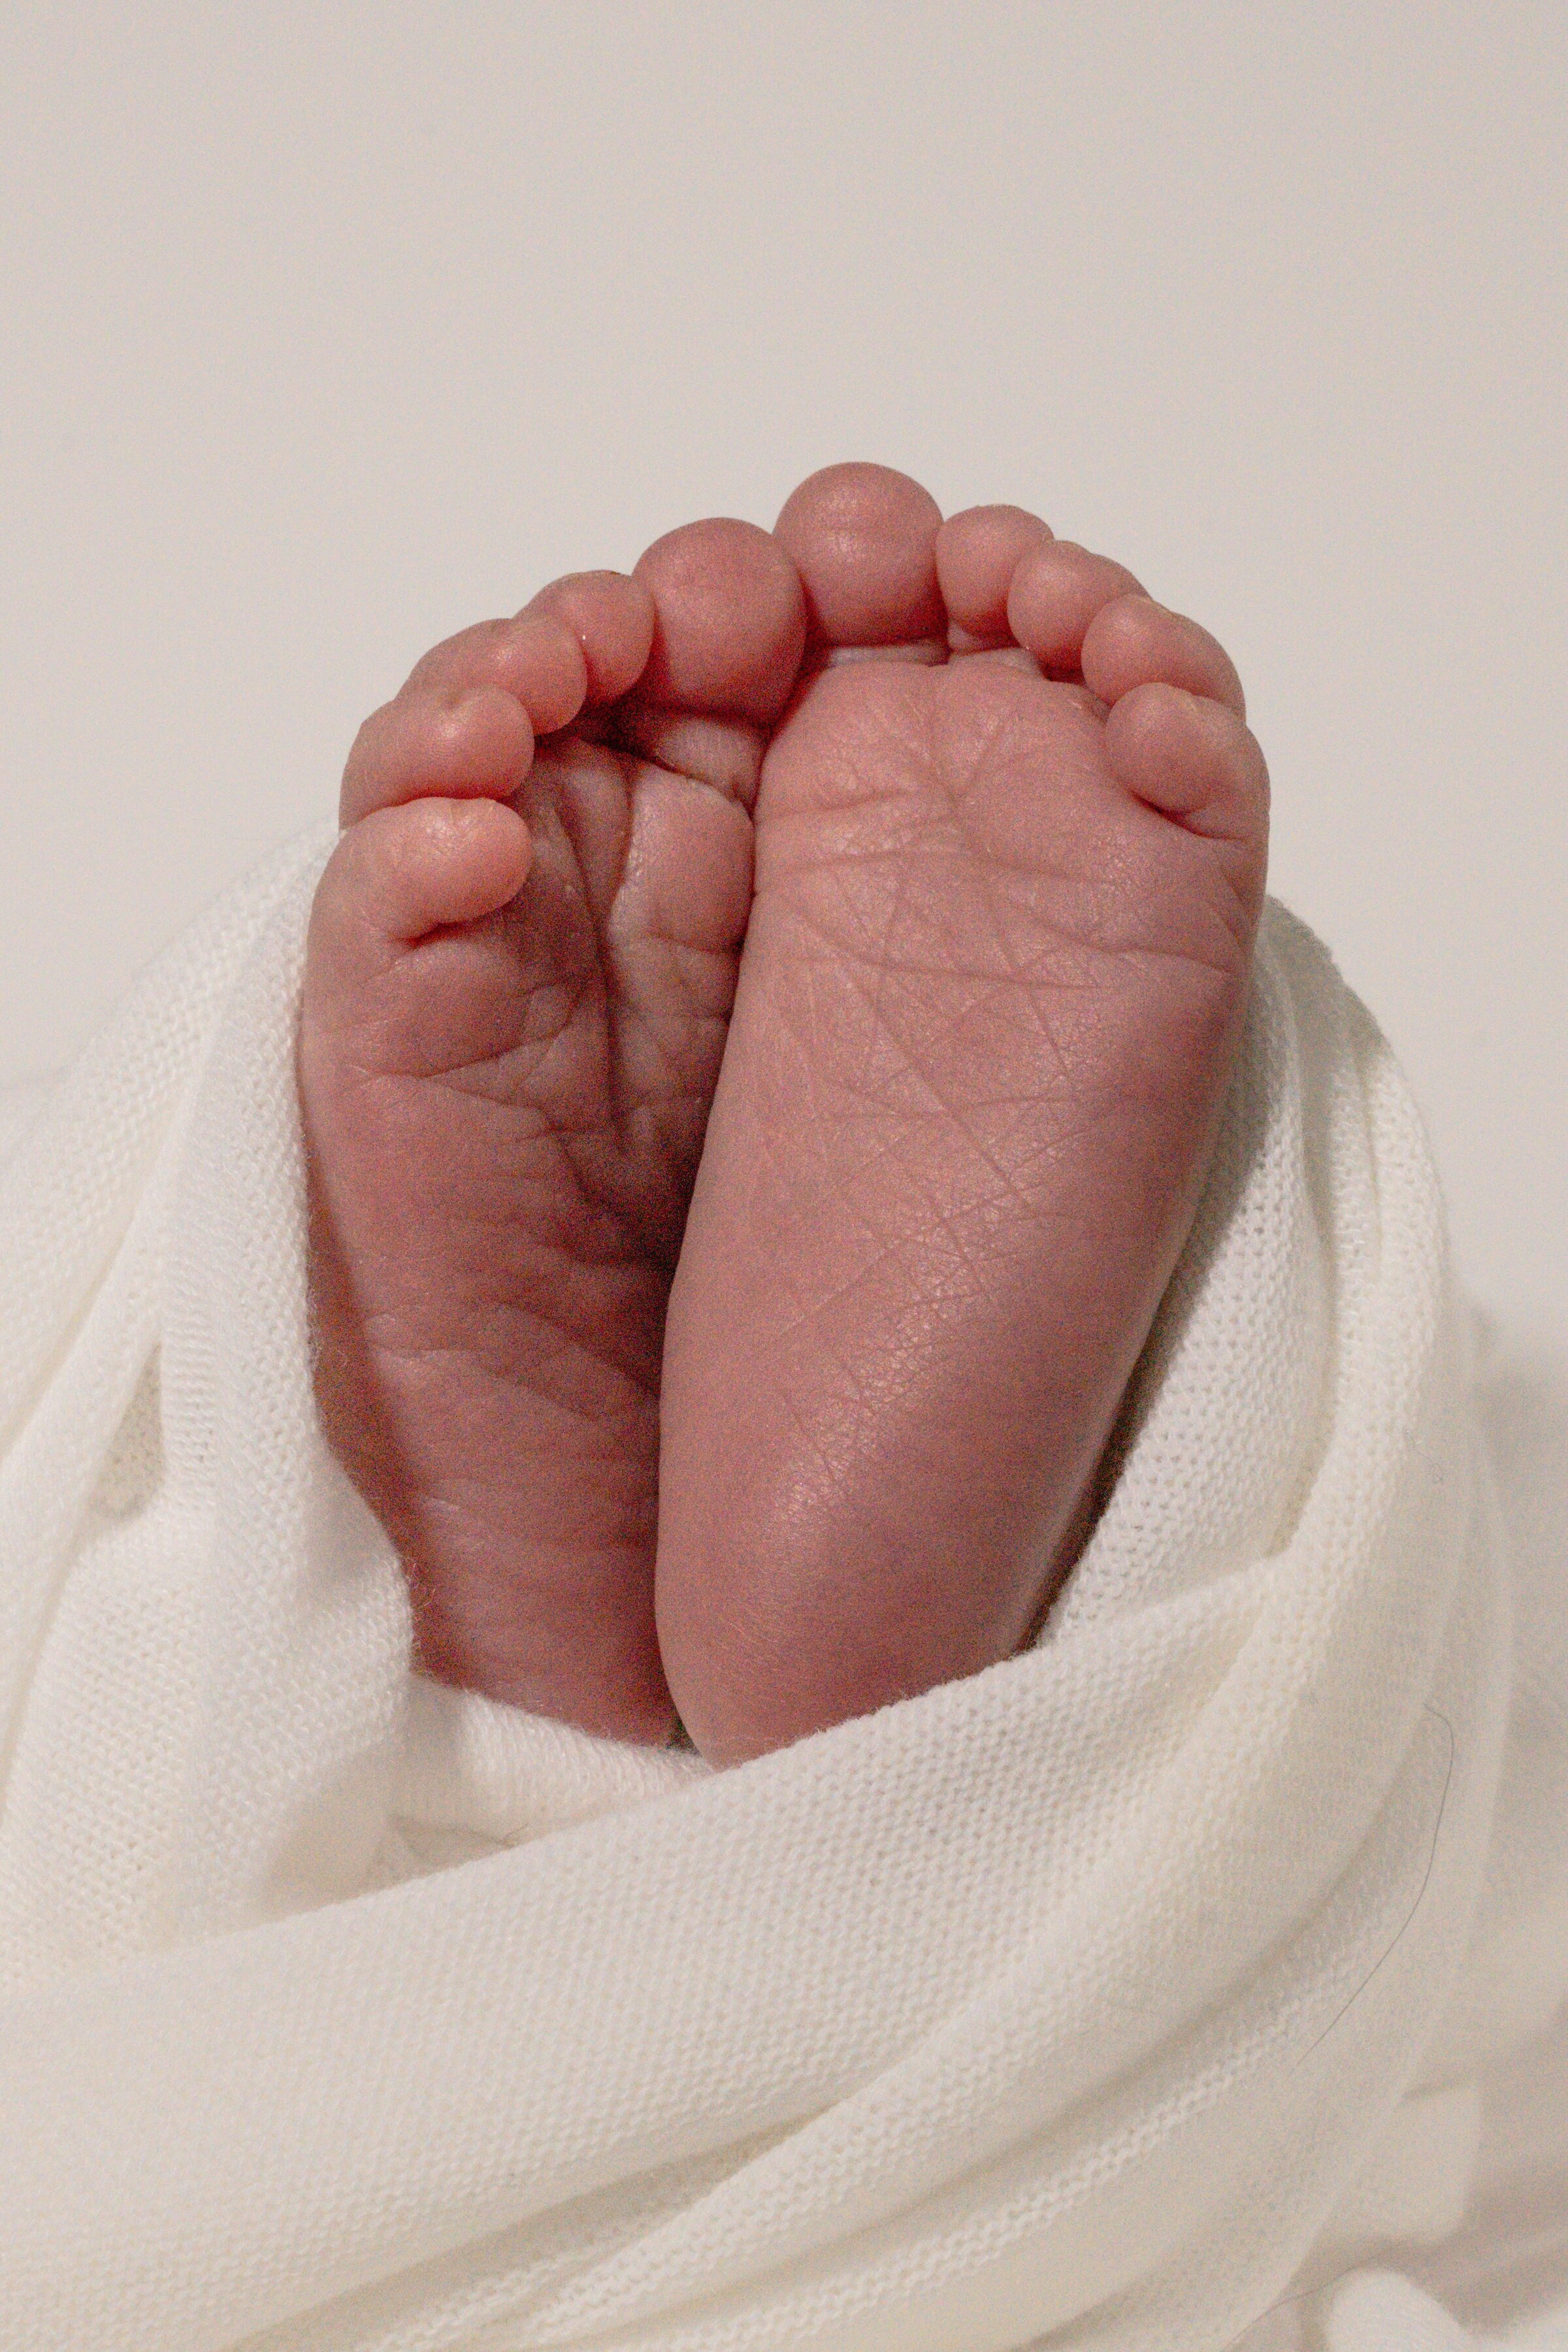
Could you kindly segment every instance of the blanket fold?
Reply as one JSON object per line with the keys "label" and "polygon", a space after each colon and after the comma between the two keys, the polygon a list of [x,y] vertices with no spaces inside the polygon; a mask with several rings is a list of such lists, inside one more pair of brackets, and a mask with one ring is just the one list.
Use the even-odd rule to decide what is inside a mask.
{"label": "blanket fold", "polygon": [[[1384,1042],[1309,932],[1269,904],[1243,1047],[1199,1217],[1138,1371],[1106,1510],[1037,1643],[1014,1661],[736,1770],[592,1739],[416,1676],[399,1566],[325,1447],[311,1402],[294,1031],[305,923],[326,835],[292,845],[171,949],[80,1062],[16,1124],[0,1174],[0,2348],[43,2352],[409,2352],[594,2346],[600,2352],[1250,2352],[1463,2341],[1498,2270],[1466,2229],[1505,2163],[1489,2087],[1556,2027],[1568,1990],[1568,1646],[1557,1403],[1474,1317],[1456,1287],[1425,1133]],[[1537,2184],[1560,2165],[1568,2251],[1568,2115],[1537,2151]]]}

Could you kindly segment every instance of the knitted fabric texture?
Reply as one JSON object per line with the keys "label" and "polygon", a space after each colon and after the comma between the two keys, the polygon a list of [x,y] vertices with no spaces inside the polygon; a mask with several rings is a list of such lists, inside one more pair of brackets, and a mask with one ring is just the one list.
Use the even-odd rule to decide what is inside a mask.
{"label": "knitted fabric texture", "polygon": [[326,1449],[312,1405],[294,1038],[306,914],[328,843],[312,836],[246,883],[163,957],[92,1049],[20,1118],[0,1165],[0,2344],[15,2352],[408,2352],[593,2347],[599,2352],[1209,2352],[1463,2344],[1487,2261],[1461,2262],[1487,2140],[1489,2084],[1549,2030],[1568,1990],[1568,1678],[1552,1419],[1505,1360],[1477,1361],[1477,1324],[1455,1289],[1426,1140],[1388,1048],[1311,936],[1276,905],[1265,919],[1245,1043],[1200,1215],[1139,1370],[1106,1510],[1038,1643],[1013,1661],[734,1770],[593,1739],[417,1677],[398,1563]]}

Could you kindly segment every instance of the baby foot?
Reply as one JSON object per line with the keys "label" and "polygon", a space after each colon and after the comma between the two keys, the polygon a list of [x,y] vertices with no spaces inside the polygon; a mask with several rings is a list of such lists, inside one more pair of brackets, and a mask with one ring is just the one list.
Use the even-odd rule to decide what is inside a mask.
{"label": "baby foot", "polygon": [[419,1658],[431,1673],[600,1733],[661,1740],[674,1726],[653,1618],[659,1370],[666,1304],[725,1034],[750,898],[752,802],[767,730],[792,688],[805,637],[804,597],[795,566],[773,537],[746,524],[712,521],[673,533],[649,549],[631,576],[592,572],[557,582],[514,621],[486,624],[438,646],[360,733],[344,774],[342,837],[319,888],[310,934],[299,1061],[310,1171],[318,1394],[331,1443],[397,1543],[413,1588]]}
{"label": "baby foot", "polygon": [[1267,778],[1233,666],[1207,633],[1148,600],[1131,575],[1012,509],[977,509],[945,522],[914,482],[873,467],[817,475],[788,501],[777,529],[806,586],[812,636],[805,683],[765,755],[756,803],[755,897],[726,1051],[668,1323],[658,1612],[665,1669],[684,1720],[710,1759],[738,1759],[1010,1655],[1036,1628],[1083,1534],[1107,1434],[1195,1209],[1243,1013],[1266,866]]}

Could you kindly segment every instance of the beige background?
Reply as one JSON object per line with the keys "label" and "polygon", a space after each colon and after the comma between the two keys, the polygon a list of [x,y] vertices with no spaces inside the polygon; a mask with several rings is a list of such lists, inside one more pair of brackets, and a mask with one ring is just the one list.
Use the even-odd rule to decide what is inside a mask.
{"label": "beige background", "polygon": [[947,506],[1008,497],[1130,562],[1154,593],[1215,626],[1239,660],[1277,782],[1275,887],[1325,935],[1404,1054],[1439,1139],[1463,1263],[1481,1294],[1523,1322],[1568,1335],[1568,833],[1564,818],[1568,14],[1550,5],[1300,6],[861,5],[48,7],[13,4],[0,33],[0,320],[5,340],[0,1077],[52,1066],[76,1045],[148,954],[269,843],[328,810],[353,729],[432,638],[522,599],[557,569],[631,562],[647,538],[701,510],[769,519],[797,477],[834,457],[870,455],[916,472]]}

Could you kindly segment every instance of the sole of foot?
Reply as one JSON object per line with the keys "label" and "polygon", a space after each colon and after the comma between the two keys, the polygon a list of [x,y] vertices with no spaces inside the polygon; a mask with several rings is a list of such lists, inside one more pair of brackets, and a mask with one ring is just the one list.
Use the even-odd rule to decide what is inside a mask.
{"label": "sole of foot", "polygon": [[812,478],[787,503],[775,531],[802,583],[807,634],[802,677],[767,746],[755,794],[754,895],[723,1060],[667,1321],[657,1616],[662,1665],[686,1726],[711,1760],[737,1761],[1008,1657],[1036,1631],[1085,1535],[1108,1434],[1195,1210],[1242,1023],[1267,863],[1268,779],[1232,663],[1208,633],[1151,600],[1129,573],[1013,508],[978,508],[944,521],[920,486],[882,467],[850,465]]}
{"label": "sole of foot", "polygon": [[480,625],[438,646],[360,732],[344,773],[342,837],[318,889],[310,932],[299,1058],[310,1182],[317,1393],[331,1442],[395,1541],[411,1582],[418,1660],[434,1675],[603,1734],[658,1742],[675,1724],[654,1624],[659,1389],[666,1307],[726,1032],[752,888],[752,805],[768,735],[794,686],[806,629],[800,576],[783,544],[752,525],[716,520],[669,534],[629,574],[585,573],[557,582],[515,619]]}

